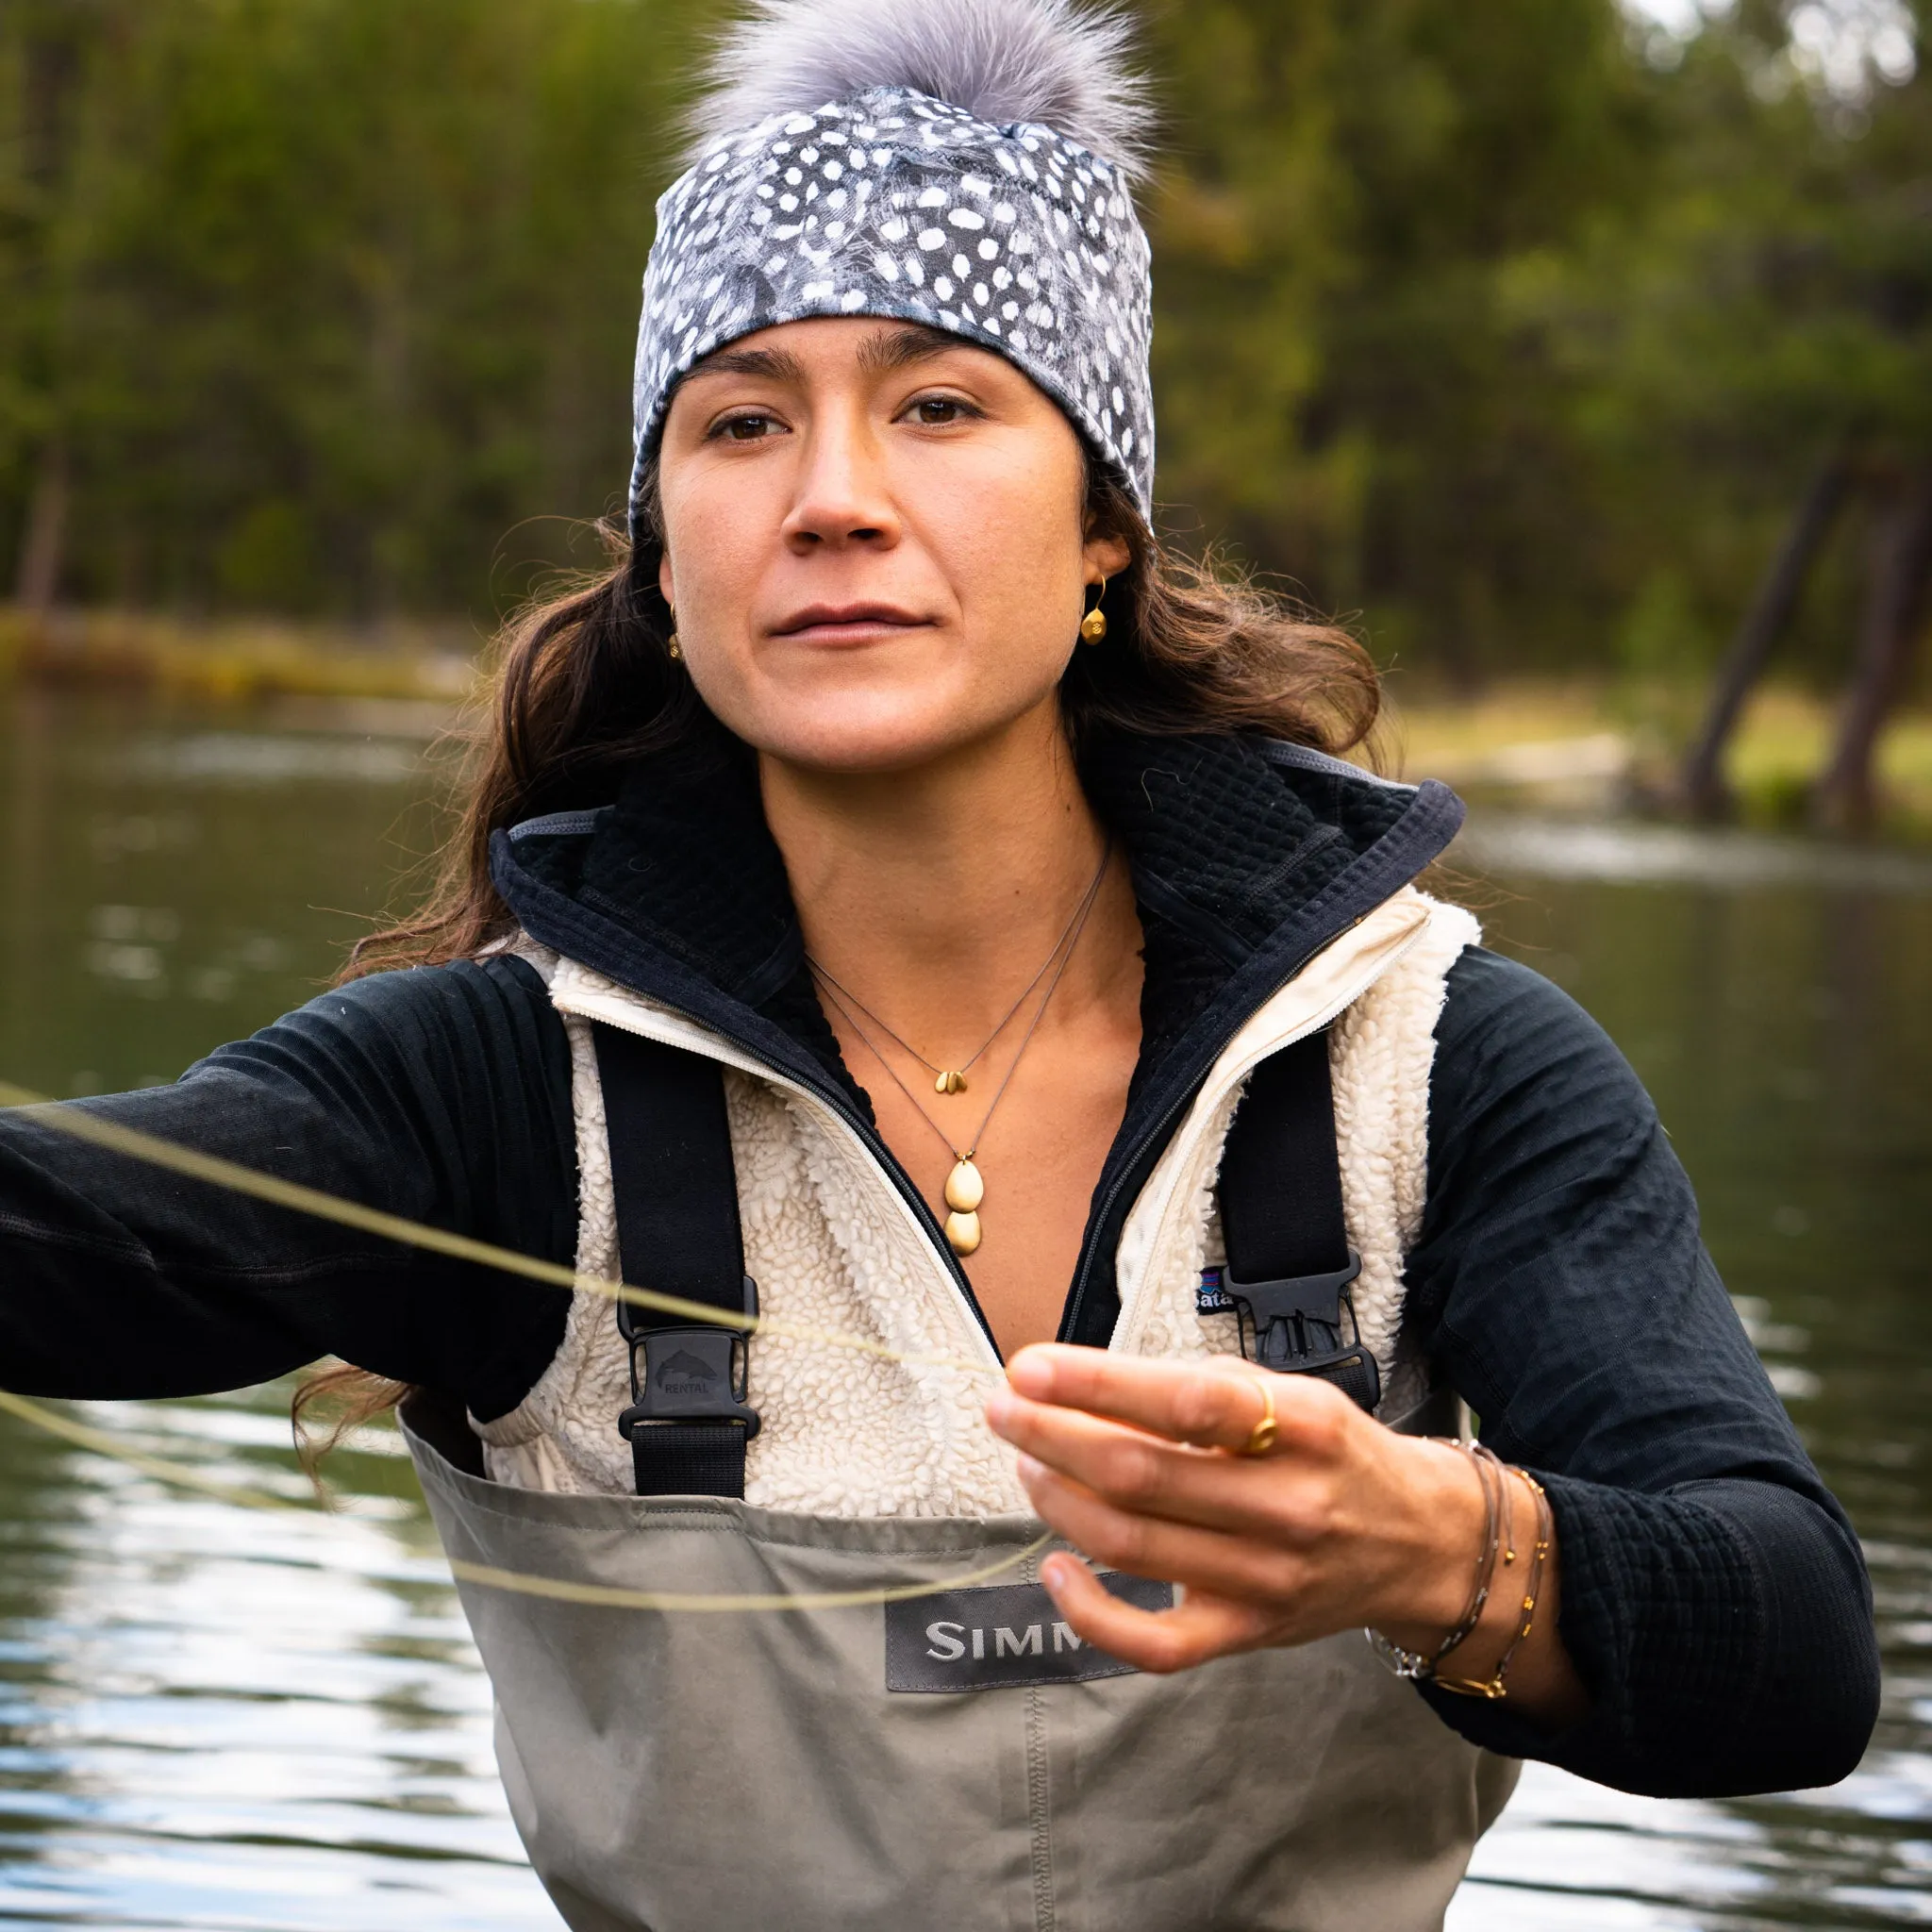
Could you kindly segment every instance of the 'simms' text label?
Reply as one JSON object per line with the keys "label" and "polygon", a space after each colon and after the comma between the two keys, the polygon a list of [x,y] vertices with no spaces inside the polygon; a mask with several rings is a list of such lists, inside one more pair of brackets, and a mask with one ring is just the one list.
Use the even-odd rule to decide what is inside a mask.
{"label": "'simms' text label", "polygon": [[[947,1591],[885,1606],[886,1690],[896,1692],[954,1692],[1091,1679],[1129,1674],[1133,1667],[1082,1641],[1059,1615],[1047,1591],[1039,1585],[1022,1583]],[[1173,1585],[1106,1572],[1100,1578],[1110,1593],[1140,1607],[1158,1611],[1173,1607]]]}

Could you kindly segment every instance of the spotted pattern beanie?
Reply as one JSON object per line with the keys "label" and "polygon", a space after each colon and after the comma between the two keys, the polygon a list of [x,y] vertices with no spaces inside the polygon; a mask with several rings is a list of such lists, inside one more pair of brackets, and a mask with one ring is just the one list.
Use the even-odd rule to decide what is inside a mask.
{"label": "spotted pattern beanie", "polygon": [[1151,518],[1155,437],[1149,363],[1150,250],[1129,192],[1143,165],[1144,84],[1126,68],[1127,25],[1118,14],[1075,11],[1069,0],[763,0],[720,41],[693,124],[691,163],[658,202],[658,231],[646,269],[634,378],[633,529],[644,474],[676,383],[702,358],[743,335],[803,317],[863,315],[926,325],[1006,356],[1062,408]]}

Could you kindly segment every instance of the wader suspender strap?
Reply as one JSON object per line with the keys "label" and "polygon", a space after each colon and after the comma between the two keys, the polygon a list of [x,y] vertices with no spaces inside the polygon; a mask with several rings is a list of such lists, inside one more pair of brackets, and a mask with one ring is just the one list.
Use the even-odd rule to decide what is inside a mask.
{"label": "wader suspender strap", "polygon": [[[746,1274],[721,1067],[702,1057],[597,1023],[594,1032],[610,1152],[621,1268],[625,1282],[739,1314],[757,1314],[757,1287]],[[750,1342],[743,1329],[697,1323],[619,1303],[616,1321],[629,1349],[633,1403],[618,1422],[632,1445],[637,1493],[742,1497],[746,1445],[760,1426],[758,1413],[746,1406]]]}
{"label": "wader suspender strap", "polygon": [[1360,1272],[1359,1257],[1348,1247],[1336,1137],[1327,1035],[1318,1032],[1262,1061],[1251,1076],[1224,1150],[1219,1190],[1227,1260],[1222,1290],[1236,1306],[1244,1355],[1274,1371],[1314,1374],[1334,1383],[1366,1409],[1374,1410],[1381,1391],[1374,1356],[1361,1344],[1347,1287]]}

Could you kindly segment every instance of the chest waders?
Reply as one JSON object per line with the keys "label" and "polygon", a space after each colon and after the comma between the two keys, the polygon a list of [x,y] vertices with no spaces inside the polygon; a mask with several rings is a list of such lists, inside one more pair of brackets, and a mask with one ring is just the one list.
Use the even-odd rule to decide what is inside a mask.
{"label": "chest waders", "polygon": [[[1517,1767],[1466,1744],[1375,1662],[1358,1633],[1222,1660],[1169,1678],[1143,1675],[1080,1643],[1056,1617],[1032,1559],[995,1583],[859,1608],[720,1613],[600,1608],[461,1585],[463,1603],[496,1691],[496,1747],[511,1810],[538,1874],[574,1932],[1424,1932],[1439,1925],[1475,1840],[1508,1797]],[[727,1595],[813,1594],[931,1582],[998,1563],[1036,1539],[1032,1518],[835,1517],[758,1509],[742,1502],[745,1445],[758,1428],[750,1350],[742,1332],[619,1306],[635,1400],[615,1424],[633,1443],[636,1496],[567,1495],[490,1483],[463,1418],[415,1398],[404,1424],[445,1549],[468,1563],[626,1590]],[[1380,1395],[1376,1363],[1355,1332],[1325,1037],[1315,1034],[1265,1060],[1251,1079],[1222,1159],[1221,1204],[1228,1257],[1220,1291],[1238,1316],[1244,1352],[1274,1371],[1323,1375],[1371,1409]],[[753,1312],[719,1067],[703,1057],[597,1025],[624,1278],[735,1313]],[[1108,1587],[1149,1608],[1172,1602],[1170,1587],[1117,1576]]]}

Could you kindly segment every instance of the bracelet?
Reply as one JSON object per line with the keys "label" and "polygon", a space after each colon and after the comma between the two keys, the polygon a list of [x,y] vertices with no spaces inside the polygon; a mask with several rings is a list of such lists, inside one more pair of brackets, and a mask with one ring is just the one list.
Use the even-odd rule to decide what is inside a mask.
{"label": "bracelet", "polygon": [[[1484,1488],[1487,1521],[1477,1585],[1469,1611],[1432,1657],[1402,1648],[1377,1631],[1365,1628],[1364,1635],[1375,1654],[1395,1675],[1413,1682],[1429,1682],[1449,1692],[1498,1701],[1507,1696],[1507,1673],[1519,1648],[1531,1633],[1554,1534],[1553,1519],[1543,1487],[1525,1470],[1503,1463],[1484,1444],[1459,1444],[1476,1464]],[[1536,1535],[1517,1627],[1491,1676],[1486,1679],[1456,1678],[1441,1674],[1437,1666],[1476,1627],[1487,1601],[1500,1553],[1504,1566],[1515,1564],[1513,1508],[1508,1493],[1510,1475],[1520,1476],[1532,1491],[1536,1512]],[[1501,1493],[1501,1508],[1490,1489],[1489,1467],[1494,1468]]]}
{"label": "bracelet", "polygon": [[1506,1467],[1485,1444],[1438,1438],[1469,1457],[1476,1472],[1484,1498],[1486,1521],[1471,1594],[1460,1618],[1432,1657],[1404,1649],[1375,1631],[1365,1631],[1373,1648],[1396,1675],[1414,1681],[1432,1681],[1441,1660],[1478,1627],[1487,1605],[1504,1533],[1503,1511],[1507,1506]]}
{"label": "bracelet", "polygon": [[[1440,1669],[1442,1660],[1478,1627],[1486,1608],[1496,1570],[1499,1550],[1507,1535],[1507,1470],[1492,1451],[1477,1441],[1459,1445],[1469,1455],[1483,1490],[1486,1508],[1486,1525],[1474,1586],[1462,1618],[1437,1650],[1431,1661],[1432,1674]],[[1491,1494],[1492,1472],[1495,1488]]]}
{"label": "bracelet", "polygon": [[1532,1629],[1547,1559],[1553,1541],[1553,1520],[1544,1489],[1527,1471],[1513,1469],[1532,1491],[1536,1508],[1537,1527],[1529,1574],[1521,1605],[1521,1622],[1488,1680],[1461,1680],[1435,1677],[1440,1688],[1459,1694],[1497,1701],[1507,1695],[1507,1675],[1516,1653]]}

